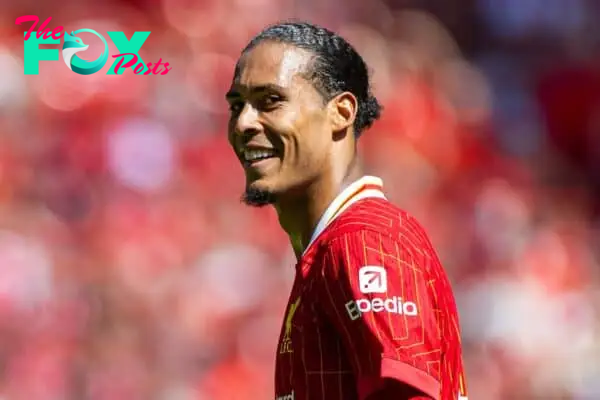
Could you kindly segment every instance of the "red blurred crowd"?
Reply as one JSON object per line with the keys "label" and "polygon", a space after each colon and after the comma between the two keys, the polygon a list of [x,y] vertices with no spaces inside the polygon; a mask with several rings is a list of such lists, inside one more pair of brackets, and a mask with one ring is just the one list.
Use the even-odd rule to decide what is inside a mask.
{"label": "red blurred crowd", "polygon": [[[294,272],[294,255],[272,209],[248,209],[239,202],[245,181],[226,140],[227,107],[224,98],[237,56],[247,40],[267,24],[286,17],[305,18],[337,30],[358,48],[372,68],[376,94],[385,107],[382,119],[360,139],[365,171],[383,178],[388,197],[424,223],[453,281],[461,313],[470,398],[477,400],[600,399],[600,269],[600,43],[592,16],[600,12],[592,1],[457,1],[416,9],[411,1],[332,2],[179,0],[116,1],[99,3],[65,0],[60,8],[32,0],[0,4],[0,210],[0,400],[271,400],[274,354],[283,311]],[[48,27],[64,25],[66,29],[152,31],[140,53],[146,62],[167,61],[173,69],[165,76],[106,75],[110,61],[100,73],[83,77],[72,72],[61,61],[40,63],[39,75],[23,75],[23,26],[13,25],[17,16],[31,14],[53,18]],[[90,42],[89,60],[101,51],[91,36],[79,36]]]}

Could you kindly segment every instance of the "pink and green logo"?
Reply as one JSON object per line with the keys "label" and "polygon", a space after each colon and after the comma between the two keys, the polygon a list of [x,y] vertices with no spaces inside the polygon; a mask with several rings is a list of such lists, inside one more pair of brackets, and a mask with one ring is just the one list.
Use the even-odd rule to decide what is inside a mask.
{"label": "pink and green logo", "polygon": [[[69,69],[81,75],[88,75],[93,74],[101,70],[108,60],[109,54],[108,44],[104,36],[92,29],[81,29],[67,33],[60,25],[51,31],[45,28],[52,18],[50,17],[44,21],[36,32],[36,27],[39,21],[38,15],[27,15],[16,18],[15,24],[19,25],[26,22],[33,22],[24,36],[24,75],[39,75],[39,62],[44,61],[59,61],[59,49],[40,48],[40,45],[57,44],[64,38],[61,52],[62,58]],[[151,31],[136,31],[129,40],[123,31],[112,31],[106,33],[118,50],[120,54],[113,55],[114,61],[107,75],[120,75],[128,68],[132,68],[136,75],[165,75],[172,69],[167,62],[162,62],[162,58],[156,63],[145,63],[138,53],[142,46],[150,35]],[[77,35],[81,33],[91,33],[100,39],[104,46],[103,50],[96,60],[88,61],[79,57],[77,53],[83,52],[90,47]]]}

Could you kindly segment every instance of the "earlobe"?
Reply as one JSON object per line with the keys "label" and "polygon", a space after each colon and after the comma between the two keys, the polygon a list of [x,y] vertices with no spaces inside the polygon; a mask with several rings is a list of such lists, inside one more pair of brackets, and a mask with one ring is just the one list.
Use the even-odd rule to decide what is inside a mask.
{"label": "earlobe", "polygon": [[356,117],[357,107],[357,101],[355,96],[348,92],[344,92],[333,98],[330,102],[330,117],[332,125],[332,131],[337,132],[344,131],[352,126]]}

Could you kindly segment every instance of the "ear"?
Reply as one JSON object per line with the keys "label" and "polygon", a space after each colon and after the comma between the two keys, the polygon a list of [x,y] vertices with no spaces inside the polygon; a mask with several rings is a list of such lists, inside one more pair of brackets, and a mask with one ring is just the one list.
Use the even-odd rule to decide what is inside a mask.
{"label": "ear", "polygon": [[334,133],[338,133],[344,131],[352,127],[355,120],[358,109],[358,103],[356,98],[351,92],[344,92],[331,99],[328,105],[328,110],[331,127]]}

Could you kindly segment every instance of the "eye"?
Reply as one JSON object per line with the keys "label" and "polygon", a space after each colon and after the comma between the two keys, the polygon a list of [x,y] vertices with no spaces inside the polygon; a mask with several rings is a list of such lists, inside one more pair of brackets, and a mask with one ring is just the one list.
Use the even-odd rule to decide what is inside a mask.
{"label": "eye", "polygon": [[281,96],[274,94],[270,94],[265,96],[260,99],[259,106],[261,109],[270,110],[276,107],[283,100]]}
{"label": "eye", "polygon": [[240,113],[244,106],[244,102],[242,101],[231,101],[229,105],[229,109],[231,113],[236,114]]}

